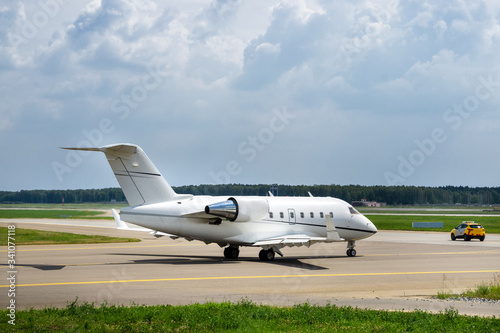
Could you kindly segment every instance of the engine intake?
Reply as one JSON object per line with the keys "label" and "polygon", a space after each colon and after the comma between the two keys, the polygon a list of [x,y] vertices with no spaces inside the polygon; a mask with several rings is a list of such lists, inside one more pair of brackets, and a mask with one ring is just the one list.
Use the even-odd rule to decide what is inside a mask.
{"label": "engine intake", "polygon": [[233,222],[243,222],[260,220],[266,216],[269,211],[269,205],[267,201],[264,197],[231,197],[225,201],[208,205],[205,208],[205,213],[216,216],[225,218]]}

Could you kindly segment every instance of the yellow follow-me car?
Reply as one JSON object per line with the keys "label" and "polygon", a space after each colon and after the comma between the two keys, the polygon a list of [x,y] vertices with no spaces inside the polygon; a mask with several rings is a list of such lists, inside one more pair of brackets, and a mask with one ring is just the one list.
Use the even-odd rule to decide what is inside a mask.
{"label": "yellow follow-me car", "polygon": [[474,238],[478,238],[480,241],[484,241],[485,237],[485,229],[479,224],[472,221],[463,221],[460,225],[454,228],[451,232],[451,240],[454,241],[458,238],[462,238],[466,241],[469,241]]}

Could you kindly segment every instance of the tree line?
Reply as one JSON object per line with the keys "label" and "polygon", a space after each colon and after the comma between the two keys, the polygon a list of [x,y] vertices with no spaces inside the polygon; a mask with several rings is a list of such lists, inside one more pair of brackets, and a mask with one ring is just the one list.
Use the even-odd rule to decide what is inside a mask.
{"label": "tree line", "polygon": [[[459,204],[500,205],[500,187],[479,187],[455,186],[433,187],[403,186],[372,186],[350,185],[277,185],[278,196],[308,196],[308,192],[317,197],[328,196],[339,198],[349,202],[365,199],[369,201],[385,202],[389,205],[434,205],[439,204],[450,205]],[[103,189],[54,190],[25,190],[14,192],[0,191],[0,203],[61,203],[64,196],[64,203],[97,203],[126,202],[125,196],[120,188],[105,188]],[[253,185],[233,184],[223,184],[219,185],[190,185],[174,187],[175,191],[180,194],[235,196],[242,195],[252,195],[263,196],[268,195],[272,185],[266,184]]]}
{"label": "tree line", "polygon": [[122,202],[126,201],[126,200],[121,188],[105,188],[103,189],[89,189],[67,190],[23,190],[15,192],[0,191],[0,203],[52,203],[50,204],[61,203],[64,199],[64,203],[99,203]]}

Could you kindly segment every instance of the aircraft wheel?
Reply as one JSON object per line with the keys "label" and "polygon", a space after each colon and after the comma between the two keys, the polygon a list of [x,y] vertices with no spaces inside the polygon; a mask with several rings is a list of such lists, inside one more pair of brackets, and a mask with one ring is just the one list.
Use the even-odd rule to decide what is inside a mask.
{"label": "aircraft wheel", "polygon": [[270,261],[274,260],[275,256],[275,253],[273,249],[266,250],[262,249],[259,253],[259,256],[260,260],[265,261]]}
{"label": "aircraft wheel", "polygon": [[454,234],[451,234],[451,240],[454,241],[456,240],[456,238]]}
{"label": "aircraft wheel", "polygon": [[230,246],[224,249],[224,257],[227,259],[237,259],[239,255],[240,250],[236,247],[232,247]]}
{"label": "aircraft wheel", "polygon": [[346,253],[347,253],[347,256],[351,257],[355,257],[356,255],[356,250],[354,249],[348,249]]}

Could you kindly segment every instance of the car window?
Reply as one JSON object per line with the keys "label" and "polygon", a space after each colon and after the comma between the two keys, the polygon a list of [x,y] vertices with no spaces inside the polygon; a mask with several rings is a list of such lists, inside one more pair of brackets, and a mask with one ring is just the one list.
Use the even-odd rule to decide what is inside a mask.
{"label": "car window", "polygon": [[470,228],[482,228],[482,226],[480,225],[470,225]]}

